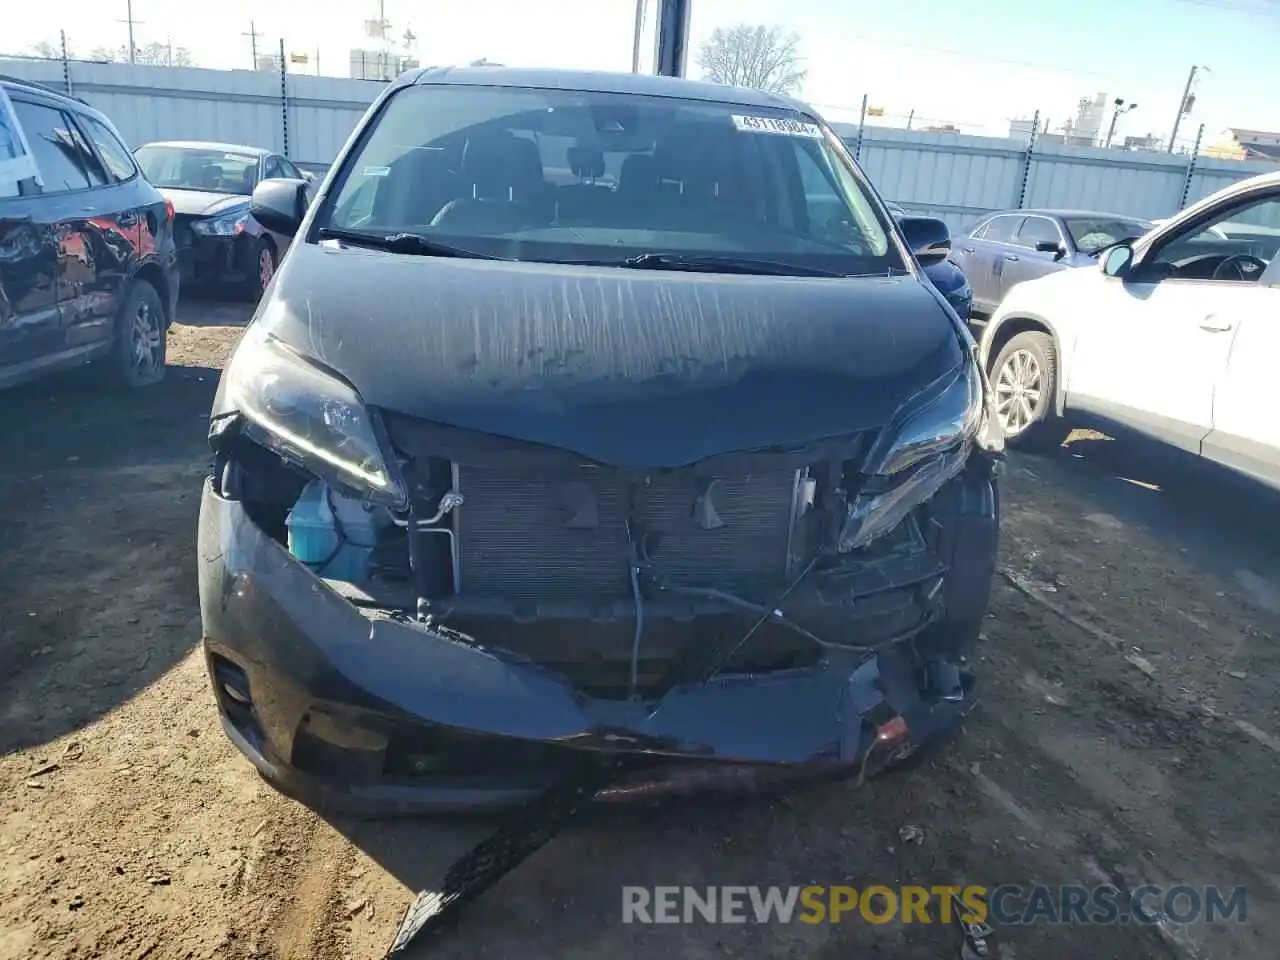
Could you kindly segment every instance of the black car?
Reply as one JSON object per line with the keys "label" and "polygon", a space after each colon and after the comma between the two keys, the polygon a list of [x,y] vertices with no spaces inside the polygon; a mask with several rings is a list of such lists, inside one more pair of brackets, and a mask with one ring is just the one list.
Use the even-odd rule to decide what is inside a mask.
{"label": "black car", "polygon": [[1118,214],[1094,211],[1050,209],[1021,209],[994,213],[985,217],[954,245],[953,257],[972,285],[972,310],[976,314],[986,318],[993,312],[1013,285],[1065,269],[1087,266],[1097,267],[1097,253],[1113,244],[1144,235],[1153,226],[1149,221]]}
{"label": "black car", "polygon": [[134,155],[150,180],[173,205],[176,215],[175,228],[184,280],[194,284],[232,286],[254,301],[267,288],[290,239],[267,230],[250,215],[250,198],[258,182],[271,178],[311,179],[286,158],[268,150],[233,144],[177,141],[149,143],[137,149]]}
{"label": "black car", "polygon": [[[480,67],[412,71],[391,84],[366,115],[309,210],[301,181],[267,180],[254,191],[254,217],[297,238],[223,375],[209,431],[216,467],[202,495],[198,555],[204,650],[225,732],[271,781],[306,799],[375,813],[513,804],[607,763],[628,784],[719,783],[753,772],[875,771],[949,731],[974,700],[968,663],[986,611],[996,547],[998,442],[971,336],[918,267],[947,255],[946,227],[937,220],[893,220],[839,139],[807,105],[766,93],[662,77]],[[805,202],[821,182],[829,195],[820,217]]]}
{"label": "black car", "polygon": [[55,370],[98,360],[123,384],[144,387],[163,378],[167,329],[174,319],[179,288],[171,209],[141,173],[110,119],[89,105],[34,83],[0,77],[0,184],[0,388]]}

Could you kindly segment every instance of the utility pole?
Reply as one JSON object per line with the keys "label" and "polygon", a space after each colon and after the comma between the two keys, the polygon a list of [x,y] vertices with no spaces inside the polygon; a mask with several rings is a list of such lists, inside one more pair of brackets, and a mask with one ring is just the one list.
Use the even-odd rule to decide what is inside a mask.
{"label": "utility pole", "polygon": [[640,62],[641,40],[646,0],[636,0],[636,5],[632,61],[632,73],[640,73]]}
{"label": "utility pole", "polygon": [[256,43],[258,36],[254,22],[251,18],[250,29],[249,33],[242,33],[242,36],[249,37],[251,44],[252,69],[257,70],[258,66],[257,46]]}
{"label": "utility pole", "polygon": [[131,64],[136,63],[136,47],[134,33],[134,28],[135,24],[141,24],[143,21],[136,21],[133,16],[132,11],[132,0],[126,0],[126,19],[118,22],[127,24],[128,30],[128,57]]}
{"label": "utility pole", "polygon": [[1116,98],[1114,102],[1114,109],[1109,128],[1104,145],[1104,149],[1108,149],[1111,147],[1119,115],[1130,112],[1138,107],[1136,103],[1132,103],[1126,104],[1123,98]]}
{"label": "utility pole", "polygon": [[1179,104],[1168,146],[1168,153],[1173,154],[1175,147],[1176,139],[1183,116],[1188,112],[1188,101],[1195,78],[1201,67],[1193,65],[1190,69]]}
{"label": "utility pole", "polygon": [[909,113],[906,125],[906,129],[909,133],[911,130],[914,117],[914,108],[912,108]]}

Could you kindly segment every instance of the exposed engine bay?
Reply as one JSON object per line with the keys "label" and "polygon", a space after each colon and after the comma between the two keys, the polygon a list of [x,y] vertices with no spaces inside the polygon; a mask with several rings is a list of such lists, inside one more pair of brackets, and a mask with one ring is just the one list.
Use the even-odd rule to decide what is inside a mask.
{"label": "exposed engine bay", "polygon": [[[915,660],[939,662],[942,692],[959,692],[959,668],[985,608],[994,534],[989,484],[965,479],[990,470],[990,460],[978,455],[869,542],[848,547],[851,506],[882,493],[883,478],[860,474],[871,437],[860,435],[790,449],[723,455],[683,468],[646,471],[600,465],[570,452],[450,427],[402,415],[384,414],[385,427],[410,493],[408,510],[395,513],[307,473],[242,436],[224,447],[219,473],[223,493],[243,502],[261,526],[334,590],[372,617],[393,616],[441,627],[561,673],[586,694],[612,698],[654,697],[677,684],[702,681],[716,673],[757,673],[813,666],[838,651],[841,660],[919,636]],[[927,635],[944,617],[972,624],[972,637]],[[757,620],[746,643],[743,628]]]}

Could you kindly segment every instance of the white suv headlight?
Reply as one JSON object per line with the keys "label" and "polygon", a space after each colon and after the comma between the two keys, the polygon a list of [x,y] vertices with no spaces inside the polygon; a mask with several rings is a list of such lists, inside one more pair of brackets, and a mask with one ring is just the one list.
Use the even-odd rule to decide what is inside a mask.
{"label": "white suv headlight", "polygon": [[381,425],[350,385],[308,361],[256,325],[251,325],[234,353],[221,393],[221,410],[239,412],[249,423],[249,435],[281,456],[362,497],[395,509],[403,507],[408,500],[404,484],[385,456]]}

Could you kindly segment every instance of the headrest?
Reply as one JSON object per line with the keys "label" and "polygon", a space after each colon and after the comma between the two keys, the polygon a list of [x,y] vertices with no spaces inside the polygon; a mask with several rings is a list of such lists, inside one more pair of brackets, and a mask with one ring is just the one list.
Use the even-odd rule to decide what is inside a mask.
{"label": "headrest", "polygon": [[598,178],[603,176],[606,168],[603,150],[597,147],[586,145],[574,145],[567,149],[567,161],[574,174],[581,178]]}
{"label": "headrest", "polygon": [[537,146],[533,141],[515,135],[508,131],[489,131],[472,136],[468,141],[462,155],[462,177],[476,187],[478,197],[523,193],[535,189],[543,181],[543,169]]}
{"label": "headrest", "polygon": [[620,169],[618,188],[619,192],[628,193],[637,193],[656,188],[658,180],[657,164],[655,158],[648,154],[633,154],[626,157]]}

